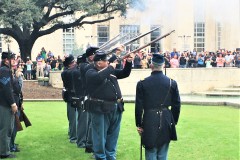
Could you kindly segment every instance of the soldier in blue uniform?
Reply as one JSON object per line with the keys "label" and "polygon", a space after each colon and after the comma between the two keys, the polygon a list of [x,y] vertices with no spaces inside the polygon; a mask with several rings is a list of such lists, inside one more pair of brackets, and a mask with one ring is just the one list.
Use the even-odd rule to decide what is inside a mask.
{"label": "soldier in blue uniform", "polygon": [[169,78],[163,74],[164,58],[161,54],[153,54],[151,66],[152,71],[151,75],[143,80],[138,82],[136,89],[135,112],[135,118],[136,122],[137,130],[142,137],[142,143],[145,148],[145,154],[146,160],[166,160],[170,141],[173,140],[177,140],[175,125],[177,124],[180,112],[181,103],[178,89],[177,82]]}
{"label": "soldier in blue uniform", "polygon": [[[79,69],[77,69],[77,65],[72,55],[68,55],[63,63],[65,68],[61,75],[63,82],[64,88],[65,88],[67,93],[65,99],[65,100],[67,103],[67,116],[69,123],[69,141],[72,143],[76,143],[77,139],[77,137],[76,132],[77,134],[76,127],[76,116],[77,118],[76,111],[77,106],[74,106],[72,97],[76,97],[80,98],[81,96],[81,79],[79,79],[80,75]],[[74,72],[75,70],[75,74]],[[76,78],[76,82],[75,80]]]}
{"label": "soldier in blue uniform", "polygon": [[[80,125],[83,127],[80,127],[85,129],[81,130],[83,131],[78,133],[78,137],[86,137],[84,138],[78,139],[77,142],[78,147],[85,147],[85,152],[87,153],[91,153],[93,152],[92,145],[92,138],[91,119],[91,114],[89,114],[89,112],[84,109],[84,112],[78,114],[82,114],[82,118],[78,120]],[[94,68],[93,60],[95,52],[100,48],[92,46],[88,48],[87,48],[85,53],[82,58],[82,63],[79,64],[81,74],[82,82],[82,87],[84,94],[85,97],[89,96],[88,95],[86,87],[86,80],[85,75],[88,70],[92,68]],[[85,61],[84,59],[85,56]]]}
{"label": "soldier in blue uniform", "polygon": [[0,157],[1,159],[10,158],[15,158],[16,156],[12,154],[10,154],[10,141],[14,125],[15,120],[14,116],[17,112],[18,109],[14,99],[13,92],[12,83],[11,85],[12,74],[9,67],[10,63],[12,63],[12,60],[9,60],[10,55],[6,52],[2,52],[2,59],[0,71]]}
{"label": "soldier in blue uniform", "polygon": [[116,160],[116,149],[118,137],[120,129],[120,124],[122,116],[123,108],[123,103],[122,96],[119,85],[117,79],[122,79],[127,77],[130,75],[132,63],[133,58],[129,56],[126,61],[126,66],[122,69],[116,69],[116,63],[109,63],[107,60],[107,55],[102,51],[97,51],[94,57],[94,68],[87,71],[86,75],[87,89],[89,94],[89,98],[90,104],[88,109],[91,113],[92,117],[92,127],[93,149],[94,153],[97,160]]}

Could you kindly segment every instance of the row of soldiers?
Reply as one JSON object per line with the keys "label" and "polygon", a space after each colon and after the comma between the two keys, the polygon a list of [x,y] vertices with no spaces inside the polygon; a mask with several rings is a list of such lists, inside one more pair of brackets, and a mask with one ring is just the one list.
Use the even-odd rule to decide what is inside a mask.
{"label": "row of soldiers", "polygon": [[[65,59],[64,63],[65,69],[61,74],[64,86],[63,95],[64,102],[67,102],[67,115],[69,123],[69,139],[71,143],[76,143],[79,148],[85,148],[85,152],[89,153],[93,152],[94,158],[98,160],[116,160],[116,150],[122,116],[124,109],[124,104],[120,88],[117,80],[130,76],[134,54],[131,54],[125,58],[124,65],[119,64],[119,54],[114,54],[108,59],[108,55],[97,47],[91,47],[86,50],[86,53],[78,57],[76,63],[72,55],[68,55]],[[164,64],[164,57],[159,54],[153,54],[151,67],[152,71],[151,76],[143,81],[138,82],[136,96],[136,110],[135,114],[137,130],[139,134],[143,137],[143,144],[146,150],[146,159],[154,159],[161,153],[166,160],[169,140],[177,140],[175,126],[176,122],[177,123],[180,111],[180,99],[176,81],[170,79],[164,75],[162,71]],[[116,52],[121,53],[123,50],[122,46],[116,49]],[[151,149],[156,149],[155,154]],[[160,149],[164,151],[159,152]],[[144,113],[146,116],[144,119]],[[159,127],[159,122],[161,123]]]}
{"label": "row of soldiers", "polygon": [[78,148],[85,148],[85,152],[90,153],[94,151],[95,159],[103,159],[107,157],[112,157],[114,160],[116,156],[116,146],[120,128],[121,117],[123,109],[123,102],[121,92],[118,84],[117,79],[121,78],[125,78],[130,75],[132,63],[132,57],[127,58],[127,62],[123,69],[115,70],[117,63],[116,64],[117,59],[115,55],[109,60],[104,52],[98,50],[98,47],[89,47],[84,55],[78,57],[76,63],[72,55],[68,55],[65,59],[64,63],[65,69],[62,73],[62,78],[65,90],[63,92],[63,97],[67,104],[67,115],[69,122],[69,136],[70,142],[75,143],[76,141]]}

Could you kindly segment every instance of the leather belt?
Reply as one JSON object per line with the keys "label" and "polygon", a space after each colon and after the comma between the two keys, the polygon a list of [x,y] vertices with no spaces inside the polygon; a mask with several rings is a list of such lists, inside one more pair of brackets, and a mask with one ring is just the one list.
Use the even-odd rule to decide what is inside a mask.
{"label": "leather belt", "polygon": [[90,96],[89,100],[95,101],[102,102],[106,101],[107,102],[119,103],[123,102],[123,98],[118,99],[113,101],[101,100],[102,99],[92,98]]}

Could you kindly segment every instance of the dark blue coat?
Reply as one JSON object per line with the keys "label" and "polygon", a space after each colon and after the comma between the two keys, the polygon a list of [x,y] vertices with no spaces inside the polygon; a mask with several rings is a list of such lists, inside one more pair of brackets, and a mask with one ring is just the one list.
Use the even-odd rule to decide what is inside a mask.
{"label": "dark blue coat", "polygon": [[[122,96],[119,85],[117,79],[121,79],[125,78],[129,76],[131,72],[131,69],[132,63],[128,62],[126,62],[126,64],[124,68],[122,69],[115,69],[111,66],[110,65],[102,70],[100,71],[95,68],[91,69],[88,70],[86,74],[87,90],[90,96],[90,97],[99,99],[107,101],[115,101],[118,99],[122,98]],[[102,90],[98,89],[99,85],[100,87],[102,84]],[[93,94],[94,92],[94,96]]]}
{"label": "dark blue coat", "polygon": [[12,104],[15,103],[14,97],[13,94],[13,90],[11,80],[11,75],[12,77],[10,70],[8,66],[4,64],[2,64],[2,67],[0,69],[0,103],[2,106],[11,107]]}
{"label": "dark blue coat", "polygon": [[[180,106],[181,106],[179,93],[176,81],[171,80],[171,89],[170,86],[170,79],[166,76],[160,71],[153,71],[150,76],[141,81],[139,81],[137,85],[135,105],[135,111],[136,127],[142,127],[144,131],[142,137],[143,145],[148,149],[156,147],[161,147],[163,144],[168,143],[172,140],[177,140],[175,125],[178,121],[180,110]],[[160,104],[164,103],[163,106]]]}
{"label": "dark blue coat", "polygon": [[75,67],[74,67],[70,69],[65,69],[62,73],[61,75],[64,87],[68,92],[69,94],[69,100],[67,101],[70,101],[70,97],[77,97],[82,98],[84,94],[83,92],[83,88],[80,70],[79,69],[76,65]]}

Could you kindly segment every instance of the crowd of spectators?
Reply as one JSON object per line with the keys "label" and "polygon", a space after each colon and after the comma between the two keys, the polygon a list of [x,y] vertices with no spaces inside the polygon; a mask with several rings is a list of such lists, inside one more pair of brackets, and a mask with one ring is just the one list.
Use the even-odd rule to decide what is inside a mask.
{"label": "crowd of spectators", "polygon": [[[163,54],[165,58],[165,64],[166,68],[191,68],[204,67],[208,68],[215,67],[236,67],[240,68],[240,51],[219,50],[215,52],[209,52],[207,51],[198,53],[194,51],[193,52],[189,51],[184,51],[182,52],[178,51],[174,48],[172,52],[167,51],[163,53],[159,51],[159,54]],[[35,60],[31,60],[28,56],[26,62],[23,61],[20,56],[17,56],[15,63],[13,66],[14,72],[18,72],[18,74],[22,73],[23,79],[30,80],[35,80],[39,77],[49,77],[49,71],[63,70],[63,59],[59,56],[55,57],[51,51],[46,52],[45,48],[43,46],[41,50],[38,54]],[[141,52],[136,53],[135,57],[133,61],[133,68],[138,69],[145,69],[149,68],[151,61],[152,54],[144,51],[139,51]]]}
{"label": "crowd of spectators", "polygon": [[30,57],[27,57],[26,61],[22,60],[21,56],[17,56],[15,63],[12,67],[13,67],[14,72],[18,72],[22,74],[23,79],[28,80],[35,80],[39,77],[49,77],[49,73],[52,69],[52,71],[61,70],[63,69],[63,61],[60,56],[56,57],[55,58],[54,54],[50,51],[47,53],[44,47],[43,47],[34,60],[34,57],[31,61]]}
{"label": "crowd of spectators", "polygon": [[[166,51],[165,53],[161,53],[161,52],[158,54],[163,54],[165,58],[165,62],[166,68],[191,68],[204,67],[208,68],[215,67],[236,67],[240,68],[240,52],[225,50],[219,50],[215,52],[209,52],[207,51],[198,53],[194,51],[193,52],[189,51],[184,51],[182,52],[178,51],[174,48],[172,52]],[[138,53],[137,53],[134,60],[133,64],[133,68],[140,69],[140,68],[144,69],[149,68],[149,64],[151,63],[151,57],[152,53],[147,53],[143,51],[142,51]]]}

